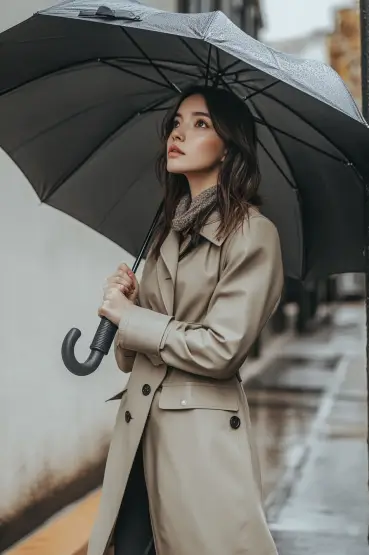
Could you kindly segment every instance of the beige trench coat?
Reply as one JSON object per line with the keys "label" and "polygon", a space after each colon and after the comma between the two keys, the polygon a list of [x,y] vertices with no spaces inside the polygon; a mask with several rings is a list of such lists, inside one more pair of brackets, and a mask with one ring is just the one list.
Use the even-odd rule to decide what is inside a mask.
{"label": "beige trench coat", "polygon": [[238,372],[255,340],[278,304],[283,284],[283,274],[279,238],[274,224],[254,210],[239,230],[222,241],[216,238],[218,215],[213,213],[201,233],[206,240],[178,263],[179,243],[177,232],[171,231],[164,243],[158,261],[149,255],[145,265],[140,286],[139,306],[134,305],[123,315],[117,335],[116,356],[119,367],[125,372],[132,372],[121,400],[107,462],[99,511],[89,544],[88,555],[110,555],[113,531],[137,448],[142,438],[144,465],[156,555],[276,555],[276,550],[262,511],[260,476],[257,458],[251,436],[249,410]]}

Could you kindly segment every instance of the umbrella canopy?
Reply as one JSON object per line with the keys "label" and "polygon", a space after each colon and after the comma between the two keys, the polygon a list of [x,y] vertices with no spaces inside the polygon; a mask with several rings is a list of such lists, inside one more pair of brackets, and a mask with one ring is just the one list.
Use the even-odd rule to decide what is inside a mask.
{"label": "umbrella canopy", "polygon": [[103,6],[96,0],[65,1],[0,34],[0,145],[24,172],[42,201],[65,212],[101,233],[133,254],[137,254],[163,195],[154,175],[154,163],[159,147],[158,128],[165,110],[176,102],[181,91],[192,85],[220,86],[230,89],[248,104],[257,122],[259,159],[262,173],[261,194],[264,201],[263,211],[277,226],[281,239],[286,275],[296,278],[314,278],[334,273],[364,271],[365,220],[364,215],[365,182],[369,182],[369,129],[343,82],[333,70],[319,62],[302,60],[275,51],[245,34],[221,12],[206,14],[179,14],[160,11],[133,1],[106,1]]}

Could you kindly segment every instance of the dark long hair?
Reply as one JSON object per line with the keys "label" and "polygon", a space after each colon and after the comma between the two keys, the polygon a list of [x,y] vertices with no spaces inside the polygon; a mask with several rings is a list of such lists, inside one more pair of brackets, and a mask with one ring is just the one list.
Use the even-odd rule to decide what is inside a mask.
{"label": "dark long hair", "polygon": [[[250,205],[258,206],[262,203],[257,192],[260,181],[260,173],[257,155],[257,141],[255,124],[252,114],[244,102],[233,93],[225,89],[205,87],[192,87],[182,94],[175,107],[168,112],[163,121],[161,132],[162,149],[157,160],[156,169],[157,176],[164,189],[164,209],[155,236],[153,250],[155,258],[159,256],[160,248],[169,232],[178,202],[184,195],[189,193],[189,186],[186,176],[179,174],[172,174],[167,171],[167,141],[173,130],[174,121],[180,105],[186,98],[198,93],[204,97],[215,130],[226,145],[226,156],[221,166],[217,186],[217,196],[216,207],[220,216],[220,221],[217,233],[218,237],[227,236],[241,225],[247,215]],[[194,226],[191,230],[191,243],[194,247],[199,241],[199,233],[209,214],[208,210],[198,217]]]}

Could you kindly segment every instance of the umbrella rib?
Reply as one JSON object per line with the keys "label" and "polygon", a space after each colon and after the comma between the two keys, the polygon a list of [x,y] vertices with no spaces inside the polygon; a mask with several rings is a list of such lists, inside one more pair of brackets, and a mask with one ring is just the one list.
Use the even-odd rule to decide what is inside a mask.
{"label": "umbrella rib", "polygon": [[[227,72],[227,75],[233,75],[230,73],[228,73],[228,70],[232,69],[233,67],[242,62],[240,59],[238,59],[236,60],[224,68],[224,71]],[[259,71],[259,70],[252,68],[248,69],[244,71]],[[238,71],[234,72],[235,73],[239,72]]]}
{"label": "umbrella rib", "polygon": [[182,92],[179,87],[168,78],[161,70],[150,58],[144,50],[133,37],[132,38],[125,27],[120,27],[121,30],[125,35],[140,52],[145,58],[148,62],[157,72],[164,80],[170,87],[170,88],[174,90],[178,93]]}
{"label": "umbrella rib", "polygon": [[[166,65],[174,62],[165,60],[154,60],[157,67],[163,70],[171,71],[188,76],[193,77],[198,77],[197,73],[191,73],[188,71],[184,71],[181,66],[188,67],[192,67],[197,70],[199,70],[198,65],[194,66],[194,64],[182,61],[178,63],[181,67],[180,69]],[[139,65],[146,67],[152,64],[148,64],[147,61],[137,58],[136,59],[132,58],[116,57],[110,58],[103,58],[108,60],[121,61],[125,63]]]}
{"label": "umbrella rib", "polygon": [[[297,140],[302,143],[309,147],[314,149],[323,154],[329,157],[346,165],[350,164],[350,161],[346,157],[339,147],[329,138],[323,132],[318,129],[310,122],[300,114],[298,113],[285,103],[281,100],[275,98],[274,96],[267,93],[262,93],[267,97],[278,103],[292,113],[298,118],[302,120],[305,124],[311,127],[315,131],[320,134],[333,146],[342,154],[344,155],[346,159],[342,159],[331,154],[319,148],[293,136],[288,134],[288,133],[274,127],[275,130]],[[245,85],[249,88],[255,91],[258,90],[253,87],[249,85]]]}
{"label": "umbrella rib", "polygon": [[143,80],[161,86],[159,87],[164,87],[167,89],[174,90],[168,85],[160,82],[148,77],[139,74],[131,70],[124,68],[109,61],[104,60],[100,60],[100,63],[116,69],[123,72],[134,76],[139,78]]}
{"label": "umbrella rib", "polygon": [[[74,168],[61,178],[58,181],[52,188],[47,196],[42,199],[42,202],[47,202],[67,180],[83,166],[95,153],[103,147],[120,128],[128,124],[135,118],[140,116],[142,114],[139,112],[132,115],[115,127],[109,135],[91,152]],[[148,113],[151,109],[156,107],[172,98],[172,95],[160,100],[161,101],[156,101],[147,107],[144,113]]]}
{"label": "umbrella rib", "polygon": [[216,49],[216,60],[218,73],[222,74],[223,75],[225,71],[221,66],[220,60],[220,56],[219,49]]}
{"label": "umbrella rib", "polygon": [[[326,152],[326,151],[291,134],[281,129],[274,126],[269,123],[265,123],[259,118],[254,118],[258,123],[262,125],[266,125],[267,127],[300,143],[307,147],[308,147],[326,156],[331,159],[346,165],[349,163],[348,161],[340,158],[330,153]],[[332,142],[333,147],[334,146]]]}
{"label": "umbrella rib", "polygon": [[291,187],[292,189],[297,190],[299,190],[298,189],[291,179],[290,179],[271,153],[268,150],[260,139],[261,138],[257,138],[257,140],[260,145],[263,149],[264,151],[279,171],[281,174]]}
{"label": "umbrella rib", "polygon": [[[0,95],[2,96],[10,93],[17,90],[26,85],[48,77],[63,71],[79,67],[84,68],[87,64],[95,62],[109,61],[116,58],[108,57],[97,57],[89,58],[84,60],[80,60],[72,64],[67,64],[61,65],[54,69],[46,72],[38,76],[34,77],[19,84],[13,87],[9,87],[8,89],[0,90]],[[136,63],[142,63],[143,60],[137,59]],[[184,66],[185,65],[190,65],[182,62]],[[131,60],[133,64],[135,60]],[[148,64],[152,66],[151,62]],[[163,84],[160,85],[163,86]],[[173,87],[170,88],[173,89]]]}
{"label": "umbrella rib", "polygon": [[[204,63],[203,59],[199,56],[197,54],[192,48],[186,41],[183,37],[178,37],[180,40],[185,46],[201,65],[204,69],[207,69],[207,67]],[[214,71],[214,70],[212,67],[211,69]],[[209,67],[210,69],[210,65],[209,63]]]}
{"label": "umbrella rib", "polygon": [[[292,177],[293,181],[292,181],[287,178],[287,180],[292,187],[296,190],[298,189],[296,184],[297,182],[294,170],[291,165],[289,158],[286,154],[280,143],[279,138],[275,135],[274,130],[269,127],[267,122],[263,116],[261,112],[254,102],[248,98],[256,113],[258,114],[259,118],[263,119],[271,134],[277,146],[282,154],[290,172]],[[266,151],[269,156],[271,157],[268,151]],[[267,149],[262,145],[265,151]]]}
{"label": "umbrella rib", "polygon": [[185,71],[181,69],[176,69],[163,66],[165,65],[157,64],[161,69],[178,73],[180,75],[197,78],[200,76],[194,73],[190,73],[189,71]]}
{"label": "umbrella rib", "polygon": [[[269,128],[289,137],[290,138],[330,158],[346,165],[350,165],[350,162],[337,157],[323,150],[318,147],[307,142],[297,137],[270,124],[271,123],[265,124],[262,119],[254,117],[255,121],[263,125],[267,125]],[[223,84],[234,94],[235,94],[230,85],[221,77]],[[270,98],[279,102],[272,96],[268,95],[268,93],[260,93]],[[248,86],[249,89],[260,91],[252,87]],[[311,127],[319,133],[312,125]],[[339,150],[333,143],[330,143],[334,146]],[[246,85],[241,84],[242,88]],[[302,117],[301,120],[305,121]]]}
{"label": "umbrella rib", "polygon": [[[297,190],[297,186],[293,182],[285,173],[278,163],[265,147],[259,138],[257,140],[262,147],[266,153],[289,184],[294,190]],[[288,165],[292,175],[293,175],[289,162],[286,157],[283,150],[280,147],[279,142],[273,134],[269,125],[264,118],[259,120],[262,123],[264,119],[264,125],[266,125],[272,134],[272,135],[280,149]],[[259,114],[260,119],[260,111],[256,107],[254,101],[249,103],[254,107],[255,111]],[[232,93],[234,93],[229,85],[222,79],[223,82]],[[274,86],[278,81],[273,83]]]}
{"label": "umbrella rib", "polygon": [[[259,72],[260,70],[251,67],[249,68],[240,69],[232,72],[228,72],[227,66],[224,70],[225,75],[227,76],[231,76],[236,75],[242,73],[246,73]],[[265,76],[263,79],[265,80]]]}
{"label": "umbrella rib", "polygon": [[[261,82],[265,82],[265,78],[253,78],[255,79],[251,79],[239,80],[240,79],[234,80],[235,83],[242,84]],[[228,77],[228,74],[226,74],[226,77]],[[234,75],[236,75],[235,73]]]}
{"label": "umbrella rib", "polygon": [[210,43],[209,47],[208,52],[206,69],[205,84],[206,88],[208,86],[209,76],[210,67],[211,59],[212,46]]}
{"label": "umbrella rib", "polygon": [[[246,101],[250,101],[250,99],[259,94],[264,92],[264,91],[269,89],[277,84],[281,83],[280,82],[280,80],[277,80],[266,86],[264,88],[260,89],[257,91],[255,91],[243,99]],[[252,103],[254,106],[255,107],[254,103]]]}

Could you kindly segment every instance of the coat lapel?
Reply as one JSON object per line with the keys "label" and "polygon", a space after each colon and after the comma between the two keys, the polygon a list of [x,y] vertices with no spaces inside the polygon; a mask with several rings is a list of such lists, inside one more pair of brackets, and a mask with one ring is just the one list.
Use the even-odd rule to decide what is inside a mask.
{"label": "coat lapel", "polygon": [[174,299],[174,294],[178,263],[179,251],[179,236],[177,232],[171,230],[162,245],[160,251],[160,255],[156,263],[158,283],[165,308],[168,315],[173,315]]}
{"label": "coat lapel", "polygon": [[[156,263],[158,284],[167,315],[173,315],[175,286],[179,255],[179,235],[176,231],[171,230],[162,245],[160,251],[160,255]],[[216,246],[221,246],[226,238],[224,237],[218,239],[217,234],[220,218],[218,211],[214,210],[209,216],[200,232],[201,235]]]}

